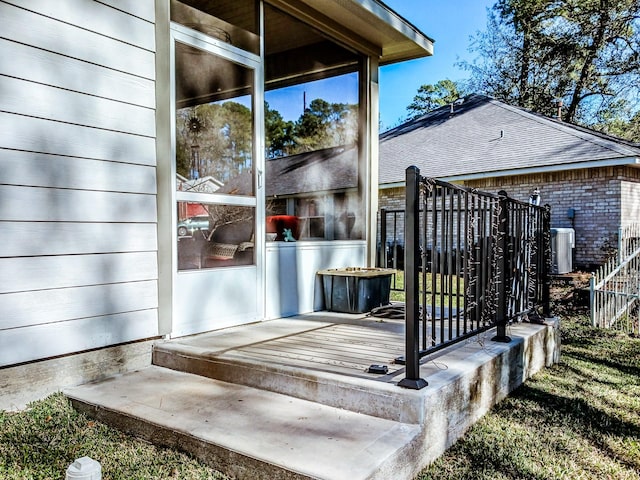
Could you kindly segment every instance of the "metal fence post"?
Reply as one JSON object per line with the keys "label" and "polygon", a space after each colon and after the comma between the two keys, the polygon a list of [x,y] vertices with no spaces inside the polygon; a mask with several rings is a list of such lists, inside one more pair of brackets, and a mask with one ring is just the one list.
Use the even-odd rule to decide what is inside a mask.
{"label": "metal fence post", "polygon": [[543,283],[542,298],[543,314],[545,318],[549,318],[551,315],[550,299],[551,277],[552,262],[551,241],[551,208],[549,204],[544,205],[543,222],[543,246],[544,252],[543,269],[544,269],[542,277]]}
{"label": "metal fence post", "polygon": [[418,279],[420,255],[419,248],[419,201],[420,197],[419,182],[420,175],[418,167],[413,166],[406,168],[406,197],[405,220],[405,260],[404,264],[405,278],[405,346],[406,376],[398,384],[399,386],[417,390],[427,386],[427,382],[421,378],[419,369],[420,365],[419,310],[419,284]]}
{"label": "metal fence post", "polygon": [[496,279],[497,285],[497,300],[496,319],[497,331],[492,340],[498,342],[509,343],[512,339],[506,335],[506,328],[508,320],[508,296],[507,287],[510,277],[508,270],[508,251],[509,219],[508,204],[509,200],[505,191],[500,191],[498,218],[497,247],[497,252],[498,256],[497,263],[498,270]]}

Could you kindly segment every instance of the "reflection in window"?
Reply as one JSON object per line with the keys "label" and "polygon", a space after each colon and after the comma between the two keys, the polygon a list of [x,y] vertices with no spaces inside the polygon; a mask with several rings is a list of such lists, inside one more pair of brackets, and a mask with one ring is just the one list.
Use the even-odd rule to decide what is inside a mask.
{"label": "reflection in window", "polygon": [[358,147],[359,117],[359,71],[362,63],[360,56],[292,17],[275,8],[265,5],[265,84],[266,188],[268,216],[292,216],[298,219],[300,239],[363,239],[363,221],[362,194],[358,192],[360,155]]}
{"label": "reflection in window", "polygon": [[357,188],[358,184],[358,149],[356,144],[344,147],[337,147],[283,157],[267,161],[267,215],[292,215],[300,219],[300,239],[323,239],[328,240],[363,239],[362,227],[357,220],[362,218],[361,203]]}
{"label": "reflection in window", "polygon": [[252,161],[252,111],[240,100],[211,103],[178,109],[176,120],[176,165],[177,173],[190,181],[190,185],[183,185],[185,191],[197,191],[205,193],[233,193],[243,195],[252,195],[251,175]]}
{"label": "reflection in window", "polygon": [[299,199],[296,203],[296,211],[301,223],[300,232],[300,237],[312,239],[317,238],[325,238],[325,221],[324,204],[323,199]]}
{"label": "reflection in window", "polygon": [[178,177],[178,190],[185,191],[242,195],[253,195],[253,114],[252,110],[253,70],[236,64],[226,59],[181,43],[176,43],[176,170]]}
{"label": "reflection in window", "polygon": [[178,270],[184,270],[249,265],[255,264],[254,243],[255,208],[249,207],[215,204],[207,204],[191,202],[178,202],[177,246],[178,254]]}

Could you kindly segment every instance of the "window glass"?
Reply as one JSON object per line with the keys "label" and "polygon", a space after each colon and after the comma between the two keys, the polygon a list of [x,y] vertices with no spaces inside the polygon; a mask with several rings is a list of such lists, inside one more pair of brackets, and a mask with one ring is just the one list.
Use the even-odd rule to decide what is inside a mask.
{"label": "window glass", "polygon": [[176,43],[176,170],[178,177],[177,190],[204,193],[243,195],[254,195],[253,168],[253,122],[252,101],[253,71],[223,58],[181,43]]}
{"label": "window glass", "polygon": [[190,270],[255,264],[254,242],[255,208],[251,207],[217,204],[209,204],[193,202],[178,202],[177,206],[178,262],[178,270]]}
{"label": "window glass", "polygon": [[359,119],[359,72],[362,57],[287,14],[265,4],[265,126],[267,215],[273,217],[291,216],[297,219],[297,230],[300,239],[363,239],[363,229],[358,225],[363,221],[362,194],[358,192],[360,155],[358,145]]}
{"label": "window glass", "polygon": [[227,58],[177,41],[175,45],[175,161],[176,177],[178,269],[182,271],[255,264],[254,237],[256,218],[253,126],[254,71]]}

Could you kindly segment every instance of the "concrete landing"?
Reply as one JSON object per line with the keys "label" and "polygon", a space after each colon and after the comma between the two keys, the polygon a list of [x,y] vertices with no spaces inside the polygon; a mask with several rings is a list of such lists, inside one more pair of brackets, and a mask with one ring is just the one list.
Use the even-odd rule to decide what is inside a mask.
{"label": "concrete landing", "polygon": [[238,478],[267,479],[311,478],[345,480],[398,478],[393,472],[397,467],[392,463],[420,433],[420,427],[377,418],[253,388],[218,381],[194,375],[153,366],[98,384],[71,389],[66,392],[76,408],[99,419],[159,444],[186,450]]}
{"label": "concrete landing", "polygon": [[[509,327],[510,344],[492,342],[493,330],[424,358],[419,374],[430,384],[420,391],[402,389],[395,384],[405,376],[403,367],[390,363],[403,348],[404,336],[401,323],[323,313],[316,315],[270,321],[170,341],[157,346],[153,361],[160,365],[98,383],[65,391],[76,407],[91,415],[157,443],[183,449],[238,479],[297,478],[366,480],[371,479],[411,479],[452,444],[489,409],[537,371],[558,361],[560,343],[557,320],[545,325],[522,323]],[[366,367],[372,363],[389,365],[388,375],[367,374]]]}

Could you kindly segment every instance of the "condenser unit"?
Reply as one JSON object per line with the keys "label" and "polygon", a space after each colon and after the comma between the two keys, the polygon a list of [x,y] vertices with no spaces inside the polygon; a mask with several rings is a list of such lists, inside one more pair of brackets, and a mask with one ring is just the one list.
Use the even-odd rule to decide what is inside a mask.
{"label": "condenser unit", "polygon": [[573,256],[573,250],[575,247],[575,232],[573,228],[551,228],[552,269],[551,274],[563,274],[573,272],[572,260]]}

